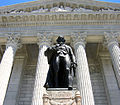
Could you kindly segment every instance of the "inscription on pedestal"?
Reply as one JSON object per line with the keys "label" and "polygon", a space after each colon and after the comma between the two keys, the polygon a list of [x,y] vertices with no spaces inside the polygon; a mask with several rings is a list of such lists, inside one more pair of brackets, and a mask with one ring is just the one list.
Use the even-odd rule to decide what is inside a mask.
{"label": "inscription on pedestal", "polygon": [[51,91],[47,91],[43,96],[43,105],[81,105],[81,99],[79,91],[74,90],[70,91],[66,90],[55,91],[49,90]]}

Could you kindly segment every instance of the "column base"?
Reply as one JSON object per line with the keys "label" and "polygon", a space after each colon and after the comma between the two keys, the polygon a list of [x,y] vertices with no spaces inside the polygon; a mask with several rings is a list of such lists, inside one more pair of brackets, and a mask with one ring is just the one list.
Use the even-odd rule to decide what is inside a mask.
{"label": "column base", "polygon": [[73,90],[68,90],[68,88],[50,88],[45,91],[47,92],[43,94],[43,105],[81,105],[81,97],[79,91],[74,88]]}

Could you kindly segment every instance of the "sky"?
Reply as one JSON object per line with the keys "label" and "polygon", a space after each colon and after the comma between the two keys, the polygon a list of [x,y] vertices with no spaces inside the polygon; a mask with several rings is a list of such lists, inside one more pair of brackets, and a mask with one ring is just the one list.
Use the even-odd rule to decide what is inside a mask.
{"label": "sky", "polygon": [[100,1],[111,2],[116,3],[120,3],[120,0],[98,0],[96,1]]}
{"label": "sky", "polygon": [[[35,0],[0,0],[0,6],[4,6],[16,4],[21,3],[32,1],[37,1]],[[99,1],[104,1],[109,2],[120,3],[120,0],[96,0]]]}

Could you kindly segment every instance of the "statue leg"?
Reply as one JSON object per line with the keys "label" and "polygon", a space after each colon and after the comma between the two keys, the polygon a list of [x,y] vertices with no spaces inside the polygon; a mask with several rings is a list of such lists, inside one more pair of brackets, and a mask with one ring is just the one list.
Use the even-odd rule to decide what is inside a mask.
{"label": "statue leg", "polygon": [[69,79],[68,89],[71,90],[72,90],[73,84],[73,77],[69,71],[68,81]]}
{"label": "statue leg", "polygon": [[46,81],[44,85],[45,88],[52,87],[50,84],[51,83],[50,80],[51,80],[50,75],[50,68],[47,75],[47,77]]}
{"label": "statue leg", "polygon": [[70,61],[69,57],[66,57],[65,60],[65,66],[66,76],[67,82],[67,86],[69,90],[72,90],[73,80],[73,79],[70,66]]}
{"label": "statue leg", "polygon": [[54,79],[55,87],[58,88],[59,86],[58,76],[59,66],[60,60],[59,62],[59,57],[58,55],[55,59],[55,62],[53,63],[54,73]]}
{"label": "statue leg", "polygon": [[69,68],[66,68],[65,73],[65,87],[66,87],[70,90],[72,90],[73,82],[73,78],[71,74],[71,72]]}

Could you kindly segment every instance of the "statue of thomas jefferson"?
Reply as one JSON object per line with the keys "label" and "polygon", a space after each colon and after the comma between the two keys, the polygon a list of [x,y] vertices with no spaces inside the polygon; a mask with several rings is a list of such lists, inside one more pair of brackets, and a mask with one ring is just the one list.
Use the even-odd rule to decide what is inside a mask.
{"label": "statue of thomas jefferson", "polygon": [[47,76],[46,82],[44,86],[44,87],[49,88],[69,88],[67,89],[72,90],[72,87],[73,77],[75,74],[75,70],[77,65],[76,62],[75,57],[74,55],[71,47],[65,44],[65,40],[63,36],[59,36],[56,41],[57,41],[57,44],[52,46],[53,47],[49,47],[45,52],[45,56],[47,56],[48,60],[48,64],[50,65],[49,70]]}

